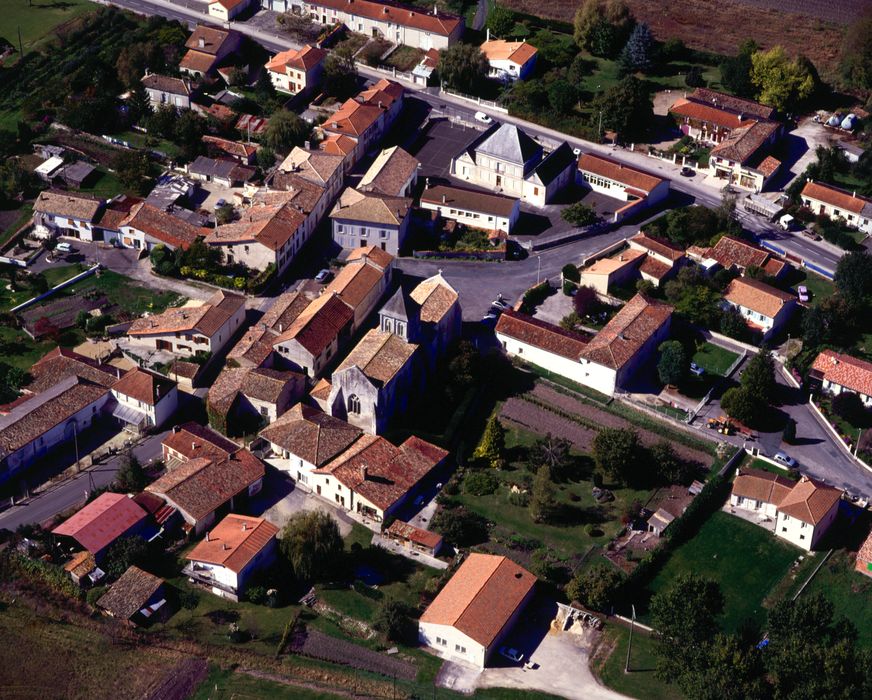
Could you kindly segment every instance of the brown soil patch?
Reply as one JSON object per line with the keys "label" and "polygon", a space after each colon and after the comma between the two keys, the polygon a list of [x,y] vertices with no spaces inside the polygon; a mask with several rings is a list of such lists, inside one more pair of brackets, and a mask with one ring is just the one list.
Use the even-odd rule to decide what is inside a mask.
{"label": "brown soil patch", "polygon": [[[856,16],[864,3],[853,0],[740,0],[696,0],[691,3],[677,3],[670,0],[626,0],[637,19],[648,24],[658,39],[679,38],[692,48],[727,55],[734,54],[743,39],[751,38],[766,49],[780,43],[790,53],[803,53],[810,58],[823,76],[834,70],[838,61],[843,34],[843,27],[825,19],[845,18],[844,23]],[[506,0],[507,7],[530,14],[572,22],[578,4],[577,0],[558,0],[545,5],[535,0]]]}

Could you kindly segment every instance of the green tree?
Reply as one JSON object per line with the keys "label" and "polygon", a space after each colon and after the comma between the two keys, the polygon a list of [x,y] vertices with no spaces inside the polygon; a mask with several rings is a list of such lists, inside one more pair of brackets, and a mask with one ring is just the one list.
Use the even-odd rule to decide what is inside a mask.
{"label": "green tree", "polygon": [[276,160],[275,152],[269,147],[264,145],[259,148],[256,155],[257,163],[260,168],[265,171],[275,166]]}
{"label": "green tree", "polygon": [[560,506],[556,498],[556,490],[552,478],[551,469],[547,464],[543,464],[538,469],[533,481],[529,506],[530,515],[535,523],[553,523],[559,514]]}
{"label": "green tree", "polygon": [[625,74],[638,71],[648,72],[653,64],[654,38],[647,24],[639,23],[635,27],[621,53],[619,63],[621,69]]}
{"label": "green tree", "polygon": [[683,383],[687,376],[689,365],[689,359],[686,351],[681,342],[674,340],[663,342],[658,348],[660,355],[657,366],[658,374],[661,382],[666,385],[677,386]]}
{"label": "green tree", "polygon": [[130,566],[135,565],[141,567],[148,561],[150,552],[148,543],[139,535],[128,537],[121,537],[115,540],[107,549],[101,567],[111,579],[118,579]]}
{"label": "green tree", "polygon": [[473,455],[477,458],[485,460],[491,466],[495,466],[499,460],[503,460],[505,448],[505,430],[496,416],[492,416],[489,420],[486,426],[481,440]]}
{"label": "green tree", "polygon": [[832,408],[834,413],[845,420],[855,428],[866,428],[870,427],[870,417],[872,417],[872,413],[865,405],[858,394],[850,391],[842,391],[832,399]]}
{"label": "green tree", "polygon": [[235,210],[231,204],[224,204],[215,211],[216,223],[219,225],[227,224],[234,220]]}
{"label": "green tree", "polygon": [[574,226],[581,227],[592,225],[598,222],[599,218],[594,209],[588,205],[581,202],[576,202],[564,208],[561,213],[561,217],[566,221]]}
{"label": "green tree", "polygon": [[579,269],[575,264],[571,263],[567,263],[562,269],[562,275],[565,280],[569,280],[575,282],[580,282],[581,276]]}
{"label": "green tree", "polygon": [[135,454],[130,450],[124,457],[120,468],[116,475],[115,484],[121,491],[131,493],[137,493],[143,490],[148,483],[148,479],[142,466]]}
{"label": "green tree", "polygon": [[177,116],[173,131],[173,139],[179,147],[179,157],[184,160],[191,161],[204,152],[205,148],[201,138],[206,133],[206,121],[199,115],[191,110],[184,110]]}
{"label": "green tree", "polygon": [[676,484],[687,485],[694,475],[694,469],[693,465],[680,458],[670,443],[664,440],[657,443],[650,449],[650,454],[661,482],[667,484]]}
{"label": "green tree", "polygon": [[169,105],[161,105],[147,118],[146,125],[148,132],[166,139],[170,139],[174,138],[174,131],[178,114],[175,108]]}
{"label": "green tree", "polygon": [[776,46],[768,51],[758,51],[751,57],[752,65],[750,76],[752,83],[758,91],[758,99],[763,103],[784,111],[794,109],[813,94],[816,88],[815,75],[808,62],[789,58],[781,46]]}
{"label": "green tree", "polygon": [[258,76],[255,86],[255,97],[259,105],[267,112],[271,112],[276,103],[279,99],[274,85],[267,70],[261,70]]}
{"label": "green tree", "polygon": [[118,153],[113,162],[113,167],[120,182],[128,190],[140,194],[148,192],[150,180],[149,175],[150,163],[147,156],[144,152],[132,150],[125,150]]}
{"label": "green tree", "polygon": [[392,597],[385,597],[379,603],[374,614],[372,622],[373,628],[385,634],[388,640],[400,642],[407,644],[414,644],[417,634],[417,626],[413,618],[414,610],[404,602]]}
{"label": "green tree", "polygon": [[593,55],[612,57],[616,55],[625,44],[635,24],[635,20],[628,6],[621,0],[583,0],[574,17],[574,38],[579,48],[590,51]]}
{"label": "green tree", "polygon": [[748,326],[738,310],[734,308],[722,310],[719,321],[719,327],[722,334],[740,341],[747,341],[751,335]]}
{"label": "green tree", "polygon": [[757,403],[746,390],[740,387],[732,387],[724,392],[720,402],[721,407],[726,414],[731,417],[746,425],[752,425],[756,422],[759,415],[759,408]]}
{"label": "green tree", "polygon": [[865,251],[845,253],[838,261],[833,281],[840,296],[851,309],[858,309],[868,307],[872,293],[872,255]]}
{"label": "green tree", "polygon": [[493,494],[499,486],[499,481],[491,471],[471,471],[465,477],[463,481],[463,492],[469,494],[476,496],[483,496]]}
{"label": "green tree", "polygon": [[770,696],[764,679],[765,670],[761,653],[751,645],[734,636],[718,634],[707,644],[701,655],[703,660],[699,667],[690,673],[682,673],[676,680],[685,696],[694,700],[763,700]]}
{"label": "green tree", "polygon": [[434,530],[442,535],[445,540],[459,547],[471,546],[488,540],[488,525],[486,520],[481,516],[462,507],[448,509],[440,509],[432,519],[431,524]]}
{"label": "green tree", "polygon": [[634,76],[627,76],[593,100],[591,104],[591,125],[598,125],[601,116],[602,127],[617,132],[619,139],[623,141],[635,140],[643,136],[653,120],[653,107],[648,90],[644,83]]}
{"label": "green tree", "polygon": [[593,442],[593,453],[597,467],[603,473],[613,479],[628,484],[634,481],[638,473],[638,463],[640,455],[640,444],[638,435],[634,430],[621,428],[603,428],[597,434]]}
{"label": "green tree", "polygon": [[305,582],[323,580],[330,575],[343,551],[343,542],[336,521],[325,511],[317,510],[296,513],[292,515],[282,531],[279,546],[283,555],[290,564],[297,579]]}
{"label": "green tree", "polygon": [[774,359],[769,351],[762,348],[756,355],[752,356],[742,373],[740,381],[741,386],[752,400],[765,407],[769,405],[776,390],[775,367]]}
{"label": "green tree", "polygon": [[672,586],[654,595],[651,600],[650,608],[653,625],[659,634],[659,643],[657,647],[657,675],[664,680],[674,680],[688,674],[698,673],[704,666],[706,648],[715,636],[718,628],[717,619],[724,607],[724,598],[718,584],[695,573],[689,572],[679,575]]}
{"label": "green tree", "polygon": [[288,152],[295,146],[301,145],[308,138],[310,131],[309,125],[297,114],[288,110],[281,109],[272,114],[263,138],[264,144],[276,152]]}
{"label": "green tree", "polygon": [[334,51],[325,58],[322,83],[324,92],[339,99],[345,99],[356,92],[359,75],[353,57],[345,53]]}
{"label": "green tree", "polygon": [[624,578],[618,570],[611,565],[597,564],[576,575],[567,585],[566,593],[570,600],[576,600],[589,608],[602,612],[608,612],[609,605],[615,602],[615,598],[623,583]]}
{"label": "green tree", "polygon": [[549,102],[553,110],[558,114],[566,114],[571,113],[578,100],[577,94],[575,86],[565,79],[561,78],[553,81],[548,88],[548,96]]}
{"label": "green tree", "polygon": [[568,477],[567,471],[572,463],[572,458],[570,452],[572,444],[568,439],[553,435],[549,432],[544,438],[540,438],[531,446],[529,456],[530,463],[534,465],[547,465],[551,472],[552,477],[561,480]]}
{"label": "green tree", "polygon": [[130,122],[136,124],[145,121],[152,115],[153,111],[149,97],[141,83],[131,89],[127,102]]}
{"label": "green tree", "polygon": [[488,15],[486,25],[492,35],[499,38],[507,38],[511,33],[514,28],[516,22],[514,12],[502,5],[495,4]]}
{"label": "green tree", "polygon": [[477,91],[486,79],[489,68],[488,61],[477,46],[470,44],[456,43],[446,49],[440,51],[439,72],[441,78],[445,85],[455,90],[469,93]]}
{"label": "green tree", "polygon": [[862,90],[872,90],[872,35],[872,12],[868,12],[848,25],[844,42],[841,47],[841,75],[847,87]]}
{"label": "green tree", "polygon": [[752,58],[759,48],[754,40],[748,39],[741,44],[737,55],[726,59],[720,65],[721,81],[724,87],[729,91],[743,97],[752,97],[755,93],[753,84],[751,80]]}
{"label": "green tree", "polygon": [[140,84],[147,68],[153,72],[159,72],[163,70],[165,62],[160,46],[155,42],[150,41],[131,44],[122,47],[115,64],[119,80],[127,87],[131,88]]}
{"label": "green tree", "polygon": [[684,267],[675,278],[667,282],[664,289],[667,300],[674,306],[676,311],[692,323],[708,327],[712,326],[718,316],[721,294],[710,286],[711,282],[696,267]]}
{"label": "green tree", "polygon": [[26,379],[26,372],[5,362],[0,361],[0,403],[8,403],[16,399],[19,395],[19,391]]}

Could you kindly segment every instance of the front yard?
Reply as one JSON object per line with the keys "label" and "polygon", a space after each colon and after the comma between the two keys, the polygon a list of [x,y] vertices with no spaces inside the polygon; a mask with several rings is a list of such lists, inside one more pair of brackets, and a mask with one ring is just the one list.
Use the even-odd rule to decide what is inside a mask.
{"label": "front yard", "polygon": [[[718,582],[725,597],[725,606],[721,624],[725,631],[736,632],[745,620],[750,618],[760,625],[765,623],[769,603],[767,599],[778,583],[790,573],[793,564],[803,552],[773,535],[765,529],[719,510],[713,514],[692,539],[675,550],[648,587],[648,591],[653,594],[665,589],[682,573],[692,572],[706,576]],[[639,616],[648,623],[647,615]]]}
{"label": "front yard", "polygon": [[725,375],[727,371],[738,358],[737,354],[714,344],[707,342],[697,350],[697,352],[692,356],[691,361],[704,369],[707,373],[721,376]]}
{"label": "front yard", "polygon": [[654,674],[656,663],[656,640],[637,629],[633,636],[630,658],[630,673],[625,673],[625,666],[627,659],[627,648],[629,641],[629,630],[616,623],[607,627],[591,661],[592,670],[607,687],[629,696],[649,700],[680,700],[684,697],[677,686],[670,685],[658,679]]}

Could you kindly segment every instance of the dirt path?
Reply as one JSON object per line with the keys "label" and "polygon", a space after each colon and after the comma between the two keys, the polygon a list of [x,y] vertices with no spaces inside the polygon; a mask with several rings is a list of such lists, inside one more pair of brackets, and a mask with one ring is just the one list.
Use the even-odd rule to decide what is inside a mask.
{"label": "dirt path", "polygon": [[[631,421],[573,397],[550,387],[538,381],[530,394],[533,399],[543,402],[564,412],[578,417],[589,427],[588,431],[595,436],[596,432],[592,426],[614,428],[630,428],[636,430],[643,445],[650,447],[664,440],[664,435],[635,425]],[[678,456],[686,461],[704,465],[710,464],[712,459],[709,454],[673,440],[669,440]],[[569,419],[561,418],[565,421],[571,423]]]}

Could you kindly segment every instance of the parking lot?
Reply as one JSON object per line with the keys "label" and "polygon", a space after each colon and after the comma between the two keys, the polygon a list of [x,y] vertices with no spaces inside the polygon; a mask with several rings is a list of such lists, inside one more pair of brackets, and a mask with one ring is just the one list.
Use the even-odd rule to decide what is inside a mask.
{"label": "parking lot", "polygon": [[424,177],[447,180],[449,176],[451,159],[462,152],[481,132],[479,130],[463,126],[445,118],[431,118],[429,125],[424,129],[416,142],[410,146],[410,151],[421,163],[419,178]]}

